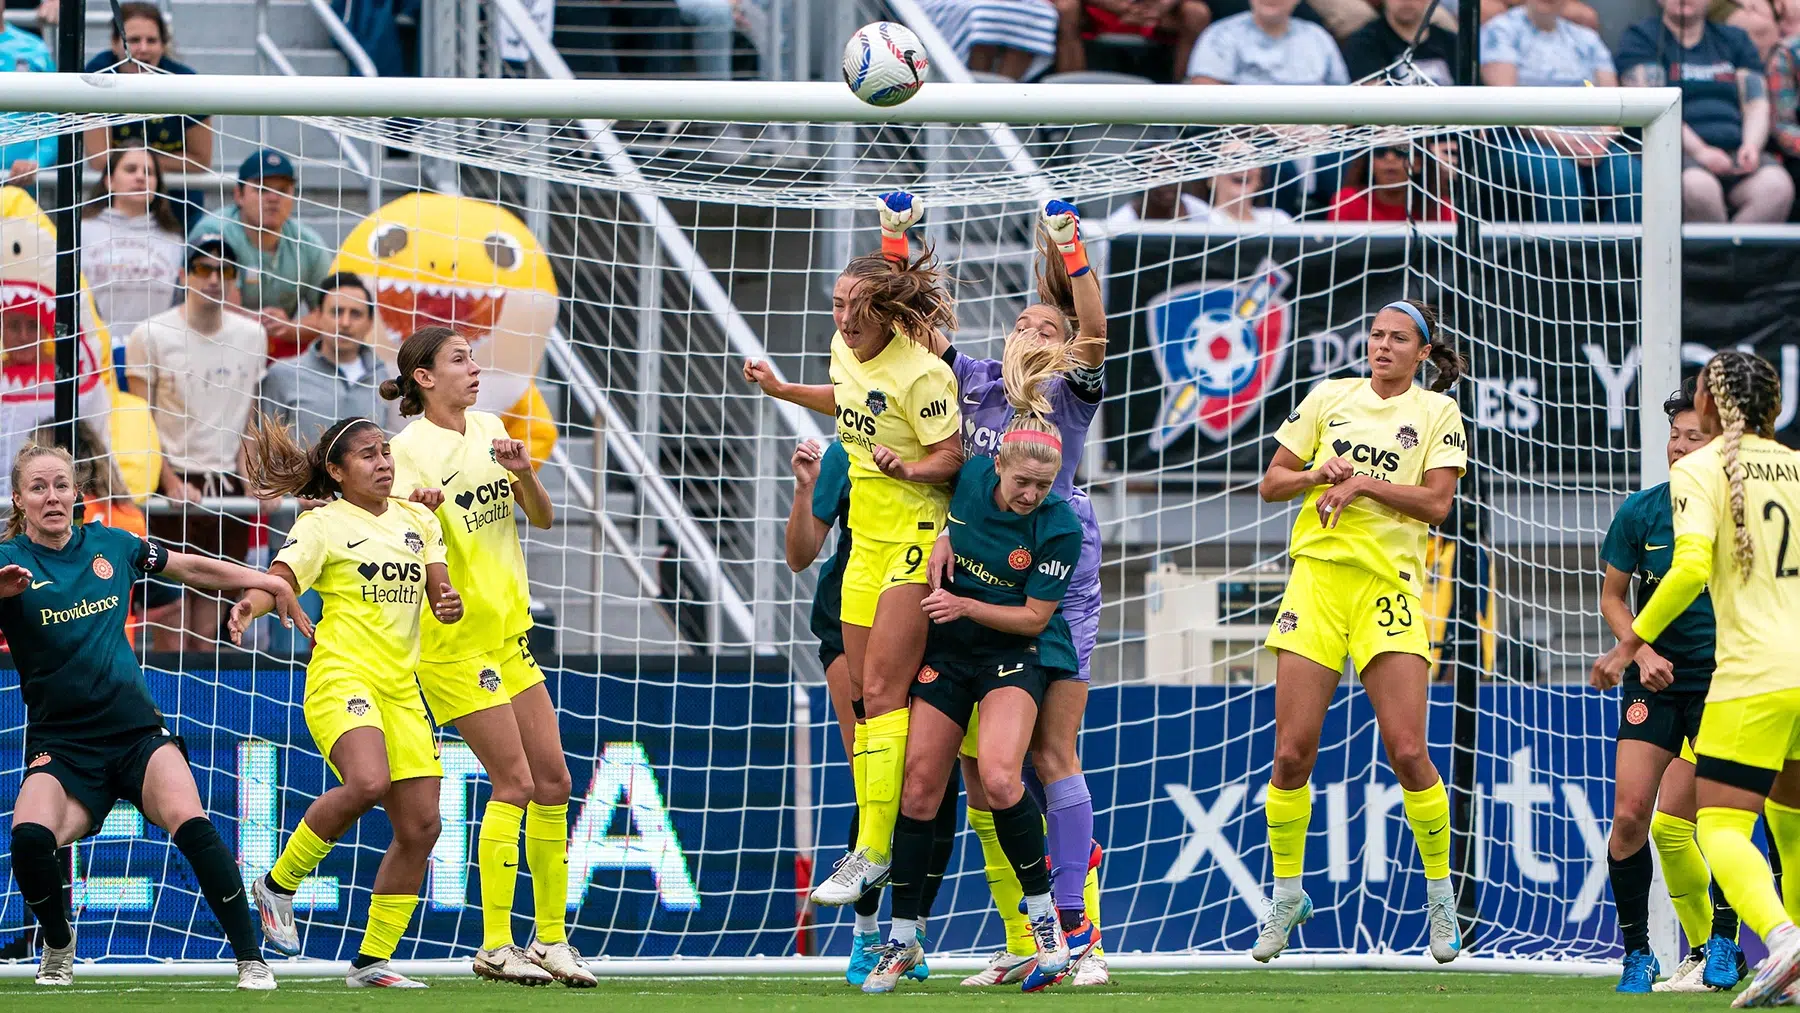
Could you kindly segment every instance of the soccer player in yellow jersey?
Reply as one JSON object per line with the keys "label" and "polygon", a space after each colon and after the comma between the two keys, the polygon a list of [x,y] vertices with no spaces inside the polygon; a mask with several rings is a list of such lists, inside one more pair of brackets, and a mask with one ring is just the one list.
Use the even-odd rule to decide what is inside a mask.
{"label": "soccer player in yellow jersey", "polygon": [[[395,468],[386,436],[377,424],[361,417],[340,421],[323,432],[310,452],[299,447],[286,427],[263,416],[252,428],[247,470],[253,487],[263,498],[291,495],[330,501],[299,516],[269,570],[299,592],[316,589],[324,601],[305,684],[304,712],[309,732],[341,783],[312,802],[271,870],[251,887],[269,944],[288,955],[300,951],[291,902],[302,880],[326,857],[335,841],[378,803],[386,810],[394,832],[375,876],[364,938],[345,982],[352,987],[424,987],[387,966],[416,906],[431,851],[438,838],[441,770],[431,727],[413,677],[418,658],[421,615],[427,602],[436,622],[456,622],[463,607],[447,573],[443,535],[435,516],[416,504],[390,498]],[[274,600],[266,591],[250,590],[232,613],[235,628],[269,610]]]}
{"label": "soccer player in yellow jersey", "polygon": [[[1449,873],[1448,796],[1427,752],[1427,695],[1430,646],[1418,600],[1428,528],[1446,518],[1466,462],[1466,439],[1456,402],[1443,394],[1466,369],[1429,304],[1409,300],[1387,304],[1376,314],[1368,336],[1368,377],[1327,380],[1314,388],[1274,435],[1279,446],[1259,488],[1265,502],[1282,502],[1305,495],[1291,535],[1292,574],[1266,645],[1277,657],[1274,763],[1265,808],[1276,889],[1251,956],[1266,963],[1286,947],[1291,929],[1311,916],[1312,905],[1301,884],[1311,802],[1308,781],[1315,760],[1322,724],[1347,660],[1353,663],[1376,715],[1388,759],[1403,789],[1403,805],[1425,868],[1431,953],[1440,963],[1453,960],[1461,948]],[[1431,391],[1415,385],[1415,375],[1428,360],[1437,368]]]}
{"label": "soccer player in yellow jersey", "polygon": [[929,251],[912,258],[903,233],[918,215],[899,215],[883,202],[883,252],[854,258],[834,285],[831,388],[781,383],[763,362],[746,362],[744,376],[767,392],[837,418],[839,439],[849,456],[851,490],[849,523],[856,536],[843,574],[841,619],[852,684],[864,719],[856,725],[853,764],[859,808],[858,845],[812,893],[812,902],[823,905],[848,905],[886,880],[898,810],[909,719],[909,689],[922,661],[928,624],[921,604],[928,590],[926,561],[945,522],[949,481],[963,461],[955,377],[948,365],[928,349],[933,333],[954,327],[954,306]]}
{"label": "soccer player in yellow jersey", "polygon": [[1711,593],[1716,625],[1716,662],[1695,744],[1699,848],[1726,898],[1770,949],[1754,980],[1732,1003],[1737,1007],[1792,1004],[1800,995],[1794,983],[1800,976],[1800,889],[1778,894],[1767,862],[1750,838],[1760,811],[1785,868],[1800,868],[1800,647],[1792,633],[1800,624],[1800,551],[1792,523],[1800,514],[1800,454],[1774,440],[1782,395],[1779,377],[1771,363],[1750,353],[1729,351],[1716,354],[1702,370],[1695,394],[1696,410],[1723,435],[1673,465],[1670,486],[1675,542],[1674,562],[1622,641],[1595,664],[1594,682],[1615,685],[1642,645],[1656,640],[1704,589]]}
{"label": "soccer player in yellow jersey", "polygon": [[[473,960],[474,972],[481,977],[530,985],[559,980],[571,987],[590,987],[598,983],[567,939],[567,807],[571,780],[561,742],[558,717],[540,669],[529,649],[529,583],[514,508],[540,530],[551,527],[554,509],[522,442],[509,437],[499,416],[473,410],[482,374],[465,339],[447,327],[431,326],[409,335],[397,352],[398,377],[382,385],[382,396],[400,402],[401,415],[415,418],[393,441],[396,466],[395,493],[434,509],[445,531],[449,567],[467,602],[462,622],[452,625],[425,622],[418,677],[432,716],[441,725],[454,725],[488,773],[494,790],[483,811],[477,844],[483,918],[483,941]],[[515,944],[511,923],[523,826],[526,863],[532,873],[537,936],[528,950]]]}

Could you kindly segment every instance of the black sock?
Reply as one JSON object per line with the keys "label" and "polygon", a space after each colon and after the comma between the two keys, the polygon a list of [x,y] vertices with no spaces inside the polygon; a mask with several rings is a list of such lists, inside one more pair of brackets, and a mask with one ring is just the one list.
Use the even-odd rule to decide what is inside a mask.
{"label": "black sock", "polygon": [[1074,931],[1080,927],[1085,913],[1079,910],[1073,911],[1066,911],[1058,909],[1059,924],[1065,933]]}
{"label": "black sock", "polygon": [[14,876],[26,905],[38,920],[41,940],[45,946],[68,946],[73,936],[65,903],[63,877],[57,854],[57,841],[53,832],[39,823],[18,823],[12,829],[11,855]]}
{"label": "black sock", "polygon": [[953,853],[956,836],[961,792],[959,765],[953,765],[949,783],[938,811],[933,821],[933,844],[930,862],[925,881],[920,910],[922,918],[929,918]]}
{"label": "black sock", "polygon": [[1020,881],[1024,893],[1027,897],[1047,894],[1051,892],[1049,872],[1046,863],[1046,846],[1043,816],[1029,796],[1023,796],[1014,806],[993,811],[995,831],[999,842]]}
{"label": "black sock", "polygon": [[933,846],[932,823],[906,816],[903,812],[897,820],[894,836],[890,876],[891,916],[895,919],[918,919],[922,910],[923,894]]}
{"label": "black sock", "polygon": [[265,888],[276,894],[290,897],[295,895],[298,891],[286,889],[272,879],[271,874],[265,873],[260,879]]}
{"label": "black sock", "polygon": [[1735,941],[1739,932],[1739,916],[1726,898],[1718,884],[1715,880],[1711,885],[1711,894],[1713,902],[1713,915],[1711,935]]}
{"label": "black sock", "polygon": [[183,823],[171,838],[192,867],[204,897],[223,930],[237,960],[262,960],[243,882],[234,858],[210,820],[203,816],[197,816]]}
{"label": "black sock", "polygon": [[[852,906],[857,915],[868,917],[875,916],[879,912],[882,894],[882,887],[866,891]],[[858,810],[853,809],[850,816],[848,835],[847,851],[855,851],[859,832],[860,814]]]}
{"label": "black sock", "polygon": [[1648,930],[1648,899],[1653,873],[1653,862],[1649,846],[1645,844],[1639,851],[1624,859],[1615,859],[1608,855],[1608,865],[1620,932],[1626,953],[1649,949]]}
{"label": "black sock", "polygon": [[380,962],[386,959],[372,956],[365,954],[359,952],[353,960],[352,965],[352,969],[360,969]]}

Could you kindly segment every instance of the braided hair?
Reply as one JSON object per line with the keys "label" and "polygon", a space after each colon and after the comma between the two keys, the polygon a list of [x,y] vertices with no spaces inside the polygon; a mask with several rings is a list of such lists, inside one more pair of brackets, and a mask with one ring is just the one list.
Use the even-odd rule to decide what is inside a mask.
{"label": "braided hair", "polygon": [[1717,408],[1723,432],[1721,455],[1729,486],[1729,503],[1734,532],[1734,557],[1741,579],[1747,580],[1755,558],[1755,547],[1746,523],[1745,469],[1739,459],[1741,440],[1746,430],[1765,439],[1773,439],[1781,404],[1781,386],[1779,376],[1771,363],[1757,355],[1739,351],[1724,351],[1715,355],[1702,370],[1701,377]]}

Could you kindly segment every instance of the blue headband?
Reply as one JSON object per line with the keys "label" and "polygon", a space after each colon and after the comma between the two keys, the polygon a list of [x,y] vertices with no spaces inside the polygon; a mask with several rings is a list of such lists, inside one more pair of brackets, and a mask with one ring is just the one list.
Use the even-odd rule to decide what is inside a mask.
{"label": "blue headband", "polygon": [[1383,310],[1398,310],[1410,317],[1417,326],[1424,344],[1429,344],[1432,340],[1431,332],[1423,314],[1411,304],[1403,301],[1395,301],[1383,306]]}

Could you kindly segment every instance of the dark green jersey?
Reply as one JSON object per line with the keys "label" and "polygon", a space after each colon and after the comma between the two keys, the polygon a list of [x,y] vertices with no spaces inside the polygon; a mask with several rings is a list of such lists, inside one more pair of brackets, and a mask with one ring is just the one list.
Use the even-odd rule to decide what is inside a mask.
{"label": "dark green jersey", "polygon": [[[1674,538],[1671,501],[1668,482],[1636,492],[1626,499],[1611,522],[1601,552],[1602,562],[1637,578],[1635,609],[1640,611],[1672,564]],[[1663,631],[1652,646],[1672,664],[1676,678],[1669,689],[1702,692],[1709,688],[1714,667],[1715,623],[1710,596],[1703,590],[1697,599]],[[1635,664],[1627,669],[1624,679],[1634,682],[1640,678]]]}
{"label": "dark green jersey", "polygon": [[[976,456],[965,462],[954,483],[947,528],[956,563],[949,591],[995,605],[1023,606],[1028,598],[1059,602],[1064,598],[1081,552],[1082,532],[1076,513],[1063,498],[1051,493],[1030,515],[1020,515],[996,505],[995,492],[999,481],[993,458]],[[1012,635],[988,628],[966,618],[931,627],[928,654],[947,653],[962,661],[1003,664],[1026,660],[1048,669],[1076,671],[1077,661],[1067,623],[1060,609],[1038,637]]]}
{"label": "dark green jersey", "polygon": [[134,583],[142,574],[160,572],[167,558],[166,550],[131,533],[96,524],[76,525],[68,543],[60,551],[43,546],[20,534],[0,544],[0,567],[17,563],[31,572],[31,585],[19,595],[0,600],[0,632],[4,632],[18,670],[30,734],[84,739],[162,726],[162,718],[150,696],[141,667],[124,631]]}
{"label": "dark green jersey", "polygon": [[835,550],[819,575],[810,620],[811,630],[825,650],[840,654],[844,652],[841,621],[842,581],[852,542],[852,535],[848,525],[850,490],[848,456],[841,443],[833,440],[822,455],[820,472],[813,491],[811,511],[815,517],[826,524],[838,526],[839,534]]}

